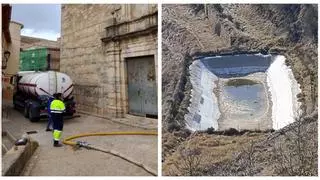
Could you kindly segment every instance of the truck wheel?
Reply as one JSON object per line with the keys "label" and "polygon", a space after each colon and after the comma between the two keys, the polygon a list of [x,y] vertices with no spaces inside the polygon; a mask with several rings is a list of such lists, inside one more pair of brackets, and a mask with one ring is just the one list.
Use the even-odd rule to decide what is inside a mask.
{"label": "truck wheel", "polygon": [[23,113],[25,118],[29,118],[29,109],[25,104],[24,109],[24,113]]}
{"label": "truck wheel", "polygon": [[40,119],[40,117],[36,115],[31,106],[29,109],[29,120],[32,122],[38,122]]}

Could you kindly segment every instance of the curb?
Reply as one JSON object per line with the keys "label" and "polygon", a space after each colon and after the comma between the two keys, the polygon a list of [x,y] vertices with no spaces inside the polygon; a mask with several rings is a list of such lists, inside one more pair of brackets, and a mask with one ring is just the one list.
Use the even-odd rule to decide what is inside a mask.
{"label": "curb", "polygon": [[[90,116],[92,116],[100,118],[106,119],[112,122],[128,126],[132,127],[139,128],[146,130],[155,130],[158,128],[156,127],[144,127],[137,125],[128,123],[127,121],[121,121],[122,118],[114,118],[114,119],[112,118],[99,115],[95,114],[91,114],[88,112],[83,111],[81,110],[77,110],[78,114],[84,114]],[[158,122],[158,119],[154,119],[157,120]]]}
{"label": "curb", "polygon": [[28,137],[28,141],[26,145],[19,146],[15,146],[15,145],[3,156],[2,161],[2,176],[19,176],[23,170],[26,164],[29,160],[37,148],[38,148],[39,144],[38,142]]}

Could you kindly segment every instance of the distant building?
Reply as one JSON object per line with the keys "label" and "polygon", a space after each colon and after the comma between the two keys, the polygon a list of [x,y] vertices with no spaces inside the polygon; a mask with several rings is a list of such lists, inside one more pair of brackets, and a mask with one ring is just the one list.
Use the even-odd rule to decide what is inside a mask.
{"label": "distant building", "polygon": [[17,73],[19,69],[20,42],[21,36],[20,37],[21,30],[23,27],[23,25],[19,23],[11,21],[11,16],[12,6],[7,4],[2,4],[2,91],[3,99],[10,100],[12,100],[13,90],[13,86],[10,85],[10,79],[13,75]]}
{"label": "distant building", "polygon": [[[25,52],[29,52],[32,51],[36,52],[43,51],[44,48],[47,54],[47,55],[46,59],[36,59],[39,61],[47,61],[47,66],[46,70],[50,70],[59,71],[60,69],[60,44],[59,40],[60,38],[59,37],[57,41],[55,41],[39,38],[25,36],[21,36],[21,53],[26,54]],[[28,62],[22,62],[21,59],[21,55],[20,57],[20,70],[24,70],[26,68],[25,64],[29,63],[30,65],[29,67],[33,67],[31,61],[35,61],[32,58],[26,59],[23,61],[30,60],[30,63]],[[35,71],[36,70],[40,67],[35,67]],[[32,50],[34,49],[39,49],[37,50]]]}
{"label": "distant building", "polygon": [[61,57],[60,64],[60,70],[68,74],[74,80],[74,93],[76,100],[78,110],[103,117],[122,117],[129,113],[142,116],[157,116],[157,30],[157,11],[158,13],[157,5],[131,5],[125,4],[119,5],[98,4],[94,5],[62,5]]}

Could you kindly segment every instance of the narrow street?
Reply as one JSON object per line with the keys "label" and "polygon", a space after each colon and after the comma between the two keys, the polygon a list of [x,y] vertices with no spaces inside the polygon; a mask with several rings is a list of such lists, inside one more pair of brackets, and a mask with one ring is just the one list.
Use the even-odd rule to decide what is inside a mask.
{"label": "narrow street", "polygon": [[[10,132],[18,139],[22,134],[28,131],[37,131],[37,133],[29,135],[34,139],[39,142],[39,146],[28,163],[22,175],[31,176],[75,176],[79,175],[83,176],[96,175],[100,176],[107,175],[115,176],[117,175],[128,176],[126,175],[149,176],[151,175],[143,169],[120,158],[112,155],[92,150],[82,149],[75,150],[70,146],[65,145],[59,148],[52,147],[52,133],[44,131],[48,120],[44,118],[39,122],[33,123],[23,117],[22,113],[15,110],[9,105],[7,118],[3,120],[2,129]],[[120,153],[134,160],[143,164],[156,172],[157,172],[157,136],[102,136],[100,137],[91,137],[76,139],[75,141],[81,140],[108,150],[112,150]],[[156,131],[157,120],[131,116],[123,119],[123,123],[117,123],[110,120],[82,114],[79,117],[65,120],[64,128],[62,138],[73,135],[92,132],[137,131]],[[140,128],[134,127],[130,125],[125,125],[126,119],[132,121],[136,120],[145,125],[144,129],[139,123]],[[153,126],[155,128],[149,128]]]}
{"label": "narrow street", "polygon": [[[2,4],[2,53],[2,143],[2,172],[6,176],[156,176],[158,172],[158,95],[158,43],[157,39],[158,31],[158,11],[157,4],[58,4]],[[13,144],[26,133],[30,135],[31,141],[18,147]],[[46,131],[47,121],[46,113],[51,113],[54,124],[53,132]],[[61,119],[61,112],[74,117],[65,117],[63,123]],[[70,140],[69,138],[82,135],[80,138]],[[12,108],[21,108],[20,112]],[[65,142],[61,148],[59,142]]]}

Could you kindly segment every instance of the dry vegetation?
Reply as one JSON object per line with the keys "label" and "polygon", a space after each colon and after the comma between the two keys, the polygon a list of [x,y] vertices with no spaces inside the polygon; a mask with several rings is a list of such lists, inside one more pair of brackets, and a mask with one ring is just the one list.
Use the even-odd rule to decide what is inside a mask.
{"label": "dry vegetation", "polygon": [[[180,144],[178,148],[173,152],[163,165],[164,175],[201,175],[202,171],[203,171],[212,164],[228,160],[231,160],[234,155],[234,153],[248,146],[252,142],[256,142],[266,135],[263,133],[259,133],[249,132],[240,136],[236,135],[235,136],[215,135],[214,134],[210,135],[206,133],[197,133],[193,134]],[[197,169],[197,172],[194,172],[194,169]],[[189,167],[192,165],[197,167]],[[187,157],[187,155],[190,156],[192,157]],[[194,161],[196,162],[189,162]]]}
{"label": "dry vegetation", "polygon": [[[221,175],[225,176],[232,175],[317,175],[317,78],[318,74],[317,31],[318,12],[317,5],[238,5],[231,4],[219,5],[207,5],[207,9],[202,5],[163,5],[162,37],[163,43],[162,68],[163,136],[163,175]],[[279,53],[286,56],[286,64],[292,67],[295,78],[301,84],[302,93],[297,96],[302,104],[303,115],[298,121],[278,131],[257,133],[249,132],[245,133],[217,134],[212,129],[201,133],[191,133],[184,129],[184,116],[187,111],[192,87],[189,79],[188,68],[194,57],[203,55],[233,53],[245,53],[248,52]]]}

